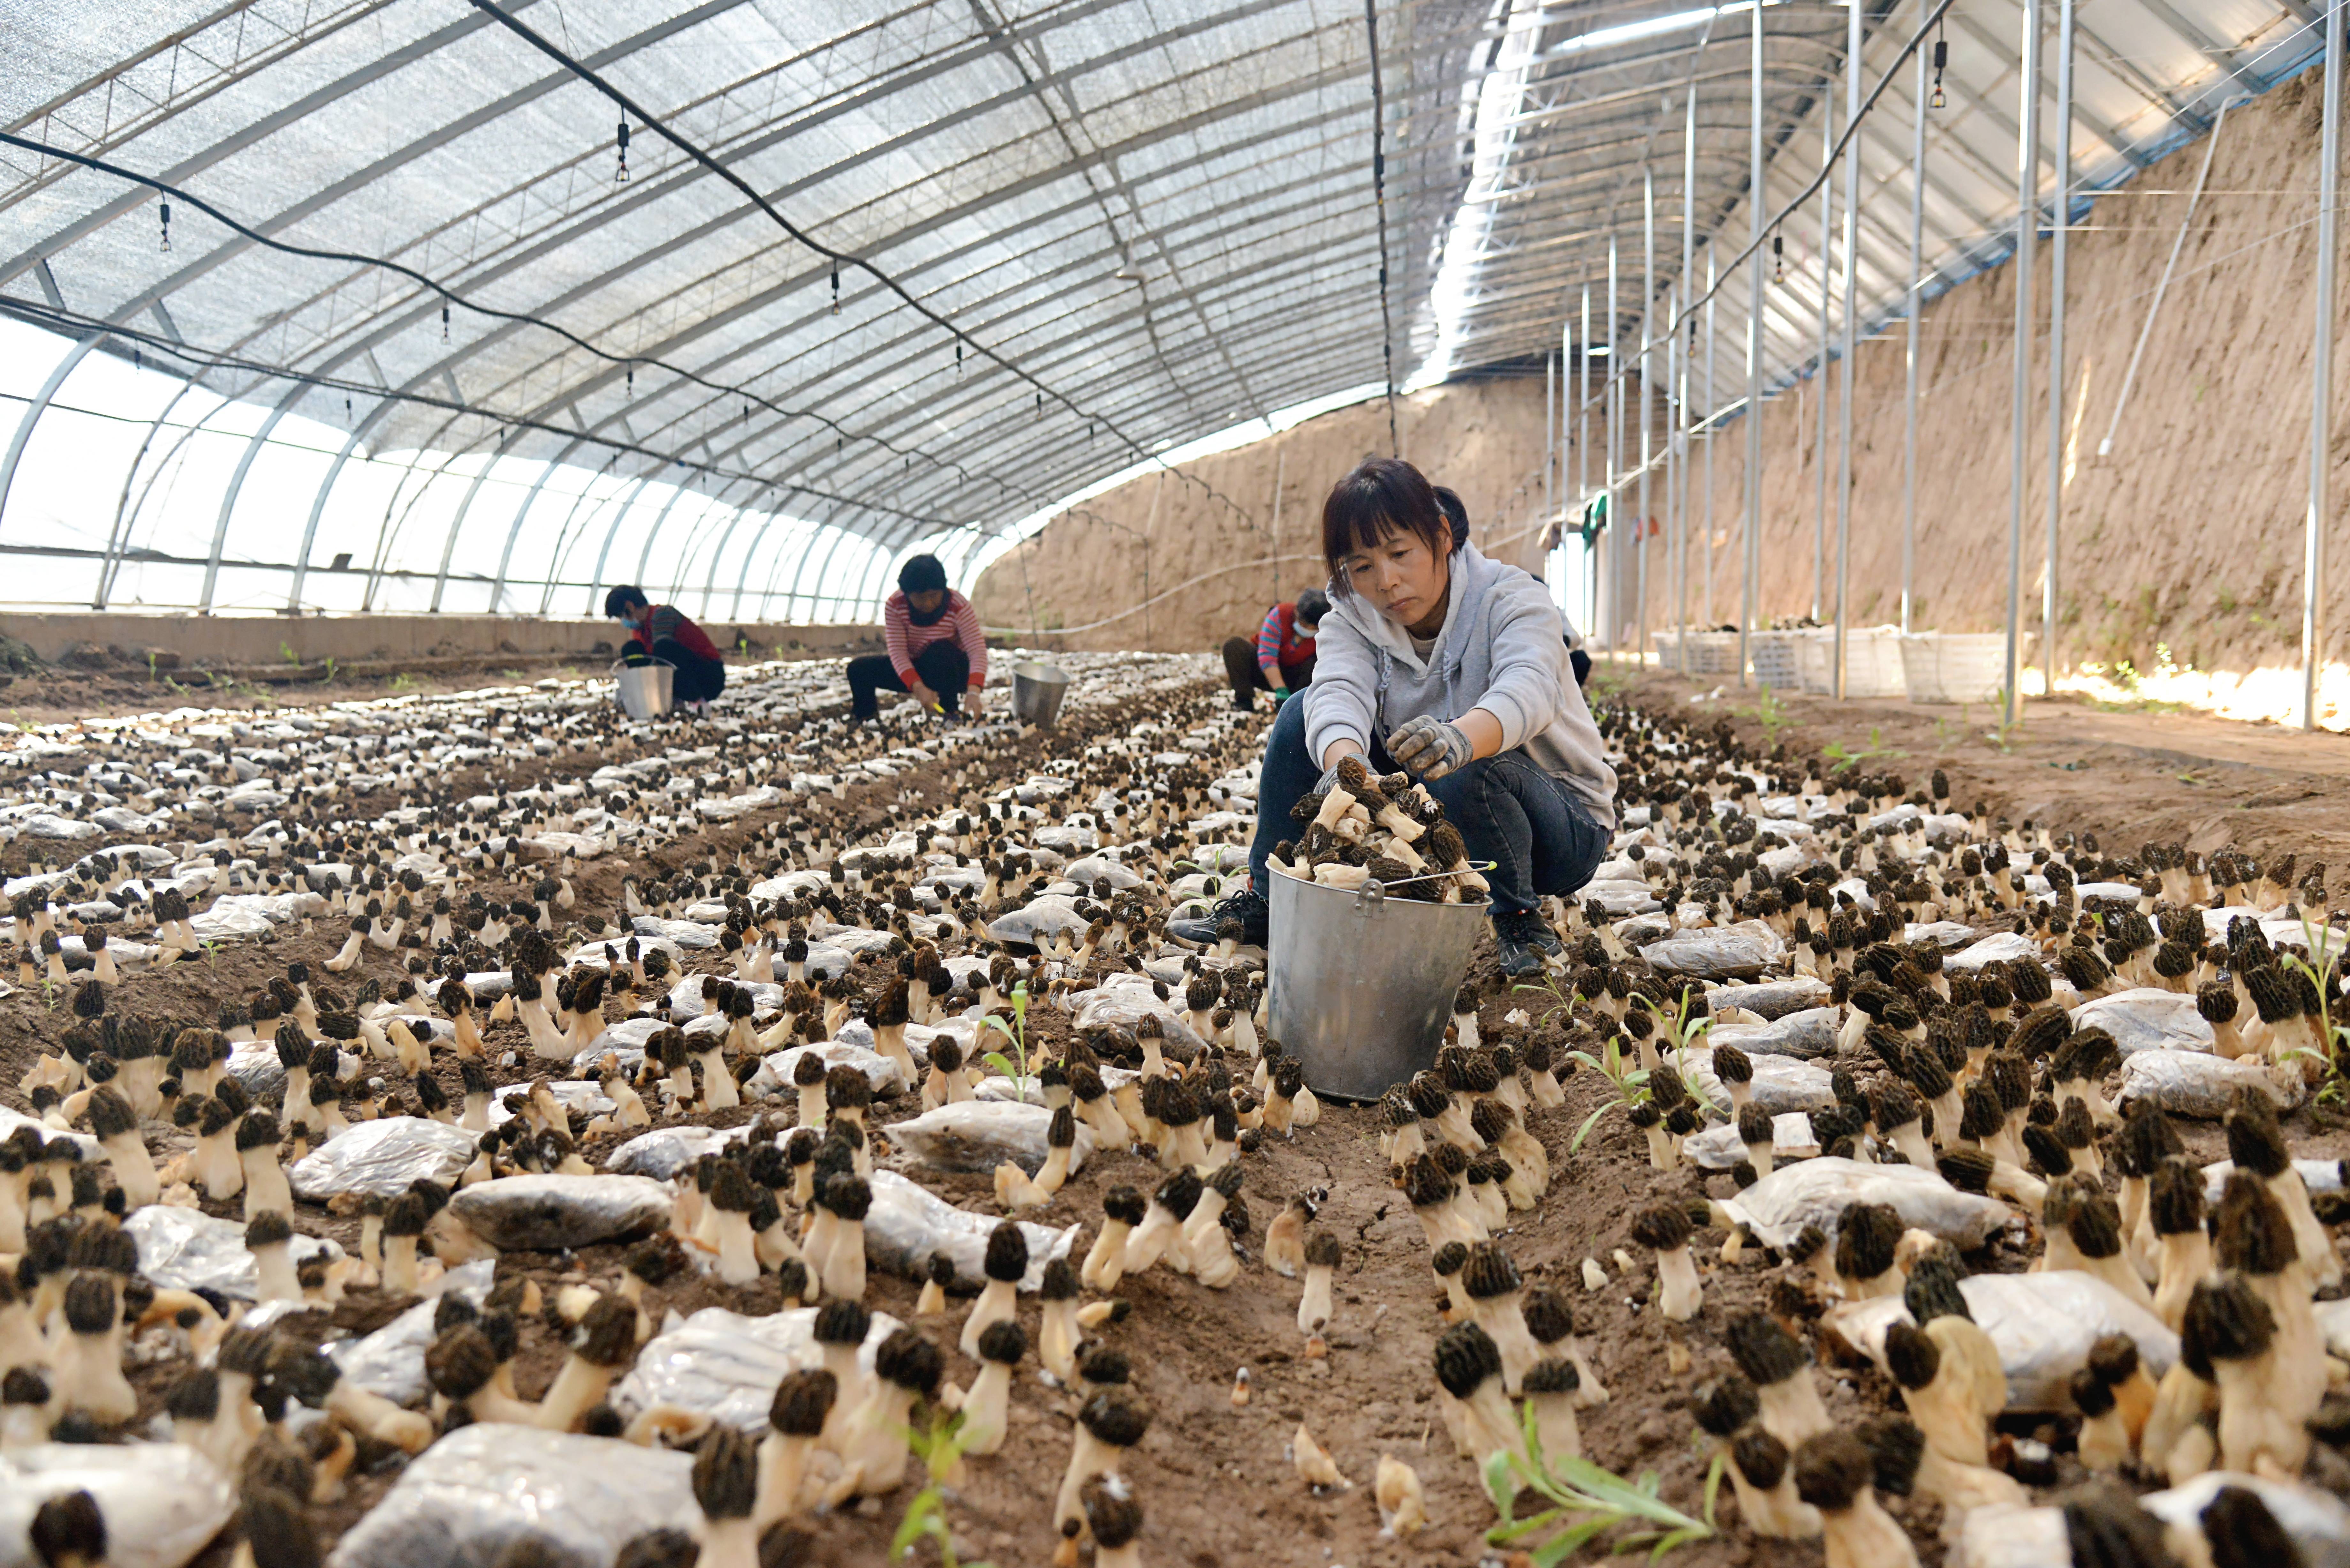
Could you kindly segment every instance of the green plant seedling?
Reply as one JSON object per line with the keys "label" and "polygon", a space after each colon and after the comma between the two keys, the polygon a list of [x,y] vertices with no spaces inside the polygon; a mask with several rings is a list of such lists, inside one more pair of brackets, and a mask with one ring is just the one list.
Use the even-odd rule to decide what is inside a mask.
{"label": "green plant seedling", "polygon": [[1025,981],[1015,983],[1011,995],[1013,1020],[1008,1023],[999,1016],[992,1013],[982,1019],[982,1029],[993,1028],[1004,1035],[1011,1047],[1011,1054],[1002,1050],[985,1053],[981,1059],[995,1071],[1014,1080],[1015,1097],[1024,1101],[1025,1085],[1029,1073],[1029,1048],[1025,1034],[1025,1018],[1030,1001]]}
{"label": "green plant seedling", "polygon": [[[1525,1455],[1504,1449],[1486,1458],[1482,1477],[1501,1521],[1484,1536],[1488,1544],[1499,1547],[1540,1541],[1523,1548],[1534,1568],[1553,1568],[1612,1531],[1625,1531],[1608,1544],[1613,1555],[1645,1550],[1652,1564],[1678,1548],[1711,1538],[1716,1532],[1714,1508],[1723,1470],[1719,1458],[1707,1476],[1701,1518],[1693,1519],[1660,1500],[1659,1474],[1646,1470],[1629,1481],[1585,1459],[1543,1454],[1533,1410],[1524,1412]],[[1530,1489],[1553,1506],[1522,1520],[1514,1512],[1519,1493]]]}

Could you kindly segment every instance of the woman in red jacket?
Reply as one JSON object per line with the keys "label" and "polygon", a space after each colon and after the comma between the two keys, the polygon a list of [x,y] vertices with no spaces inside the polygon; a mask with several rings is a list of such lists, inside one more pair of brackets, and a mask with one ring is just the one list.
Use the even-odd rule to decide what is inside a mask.
{"label": "woman in red jacket", "polygon": [[885,602],[885,654],[860,657],[848,661],[846,673],[851,690],[853,719],[866,721],[878,718],[879,690],[911,693],[923,706],[949,715],[966,709],[974,718],[982,711],[987,653],[976,613],[967,597],[948,587],[944,566],[934,556],[923,555],[910,558],[900,568],[898,590]]}
{"label": "woman in red jacket", "polygon": [[1293,602],[1277,603],[1266,613],[1253,643],[1238,637],[1226,639],[1222,653],[1237,711],[1252,711],[1256,691],[1272,691],[1277,704],[1312,681],[1315,639],[1320,620],[1330,606],[1327,597],[1321,589],[1308,588]]}
{"label": "woman in red jacket", "polygon": [[630,647],[623,651],[631,663],[650,658],[673,666],[673,696],[680,705],[692,704],[697,711],[723,691],[726,674],[721,653],[698,625],[673,606],[653,606],[641,587],[622,585],[608,591],[604,607],[607,618],[620,620],[631,632]]}

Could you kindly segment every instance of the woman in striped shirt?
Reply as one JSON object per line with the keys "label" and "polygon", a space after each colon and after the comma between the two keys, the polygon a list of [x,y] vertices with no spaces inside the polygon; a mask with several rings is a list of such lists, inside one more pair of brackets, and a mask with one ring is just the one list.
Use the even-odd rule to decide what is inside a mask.
{"label": "woman in striped shirt", "polygon": [[873,720],[879,713],[878,691],[910,692],[924,707],[951,715],[966,709],[974,718],[982,711],[987,654],[976,613],[967,597],[948,587],[944,566],[934,556],[923,555],[910,558],[899,570],[899,589],[885,602],[885,653],[852,659],[846,669],[852,697],[852,716],[858,721]]}

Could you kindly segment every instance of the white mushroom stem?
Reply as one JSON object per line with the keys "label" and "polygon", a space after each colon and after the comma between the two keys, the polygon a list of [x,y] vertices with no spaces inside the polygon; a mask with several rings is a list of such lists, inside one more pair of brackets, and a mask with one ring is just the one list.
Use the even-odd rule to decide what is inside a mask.
{"label": "white mushroom stem", "polygon": [[760,1473],[756,1505],[752,1519],[763,1527],[798,1512],[797,1501],[803,1490],[810,1459],[820,1439],[770,1431],[759,1445]]}
{"label": "white mushroom stem", "polygon": [[300,1303],[303,1299],[289,1240],[249,1248],[256,1264],[258,1280],[255,1300],[262,1304],[279,1302]]}
{"label": "white mushroom stem", "polygon": [[1702,1286],[1688,1244],[1657,1252],[1658,1273],[1661,1289],[1660,1312],[1668,1321],[1685,1322],[1694,1319],[1702,1304]]}
{"label": "white mushroom stem", "polygon": [[1008,1404],[1014,1364],[983,1359],[980,1371],[962,1405],[963,1451],[966,1456],[989,1456],[1001,1450],[1008,1427]]}
{"label": "white mushroom stem", "polygon": [[1808,1438],[1831,1429],[1834,1425],[1822,1402],[1808,1366],[1798,1366],[1787,1378],[1758,1387],[1761,1424],[1792,1450]]}
{"label": "white mushroom stem", "polygon": [[264,1210],[273,1210],[292,1217],[293,1202],[289,1181],[278,1161],[275,1145],[264,1144],[237,1152],[244,1183],[244,1216],[248,1222]]}
{"label": "white mushroom stem", "polygon": [[140,1133],[135,1128],[99,1139],[129,1207],[133,1210],[158,1202],[162,1192],[160,1179]]}
{"label": "white mushroom stem", "polygon": [[1080,1282],[1086,1288],[1099,1293],[1114,1289],[1123,1275],[1126,1247],[1135,1228],[1115,1218],[1106,1218],[1080,1271]]}
{"label": "white mushroom stem", "polygon": [[1309,1263],[1306,1268],[1305,1283],[1296,1319],[1299,1331],[1308,1336],[1320,1333],[1333,1316],[1333,1281],[1335,1266]]}
{"label": "white mushroom stem", "polygon": [[979,1338],[985,1329],[996,1322],[1015,1318],[1017,1304],[1017,1282],[990,1279],[986,1283],[965,1324],[958,1343],[961,1353],[971,1359],[979,1359]]}
{"label": "white mushroom stem", "polygon": [[421,1413],[406,1409],[387,1399],[338,1378],[327,1397],[326,1408],[347,1424],[381,1442],[395,1446],[412,1456],[427,1448],[436,1436],[431,1420]]}

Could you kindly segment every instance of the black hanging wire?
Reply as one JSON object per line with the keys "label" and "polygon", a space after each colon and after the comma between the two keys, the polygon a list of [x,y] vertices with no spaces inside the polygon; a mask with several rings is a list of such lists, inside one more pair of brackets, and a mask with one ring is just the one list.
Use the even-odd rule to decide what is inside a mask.
{"label": "black hanging wire", "polygon": [[[746,388],[718,381],[662,359],[618,355],[554,322],[525,313],[501,309],[468,299],[424,273],[398,262],[358,253],[307,246],[276,238],[244,223],[213,204],[167,182],[109,161],[1,130],[0,145],[73,164],[161,194],[168,238],[168,212],[173,200],[202,213],[244,240],[282,254],[385,271],[406,280],[448,305],[459,304],[487,319],[536,327],[608,365],[631,367],[639,362],[666,372],[681,382],[723,394],[745,397],[780,420],[806,419],[846,436],[837,418],[818,410],[788,408]],[[1035,499],[995,474],[975,475],[959,461],[932,456],[915,448],[916,454],[969,483],[983,480],[1023,502]],[[908,451],[888,437],[861,434],[859,438],[894,454]],[[268,373],[284,379],[307,379],[303,374],[272,365]],[[109,325],[92,319],[91,326]]]}
{"label": "black hanging wire", "polygon": [[[739,173],[672,129],[591,67],[509,13],[494,0],[469,0],[473,6],[608,99],[626,115],[732,188],[799,244],[832,263],[836,313],[837,309],[838,271],[843,264],[860,271],[920,317],[962,342],[1003,371],[1076,414],[1082,414],[1071,398],[1047,386],[1040,378],[966,333],[870,261],[827,246],[796,225]],[[1100,421],[1121,444],[1143,460],[1169,472],[1180,472],[1111,421]],[[1209,486],[1207,492],[1240,515],[1253,520],[1253,513]],[[1375,111],[1380,104],[1374,13],[1372,60]],[[1384,258],[1385,213],[1381,209],[1382,254]],[[1384,302],[1385,269],[1381,268]],[[1377,0],[1367,0],[1367,10]]]}
{"label": "black hanging wire", "polygon": [[[201,373],[228,371],[349,395],[363,392],[373,399],[484,419],[504,427],[605,447],[613,453],[610,462],[627,455],[683,464],[683,460],[631,440],[584,433],[574,426],[502,413],[476,407],[451,396],[387,389],[380,385],[300,370],[247,356],[209,351],[121,323],[23,299],[0,297],[0,314],[67,336],[98,332],[111,339],[156,349],[160,360],[175,360],[190,369],[181,374],[191,380]],[[779,482],[777,487],[806,498],[944,530],[965,528],[968,521],[910,512],[887,504],[810,486]],[[764,474],[699,462],[688,465],[712,479],[747,483],[766,481]]]}
{"label": "black hanging wire", "polygon": [[1377,26],[1377,0],[1365,0],[1373,114],[1372,166],[1379,255],[1378,285],[1383,329],[1382,349],[1385,376],[1385,392],[1392,456],[1401,456],[1396,402],[1396,379],[1393,355],[1393,328],[1384,184],[1384,124],[1383,94]]}

